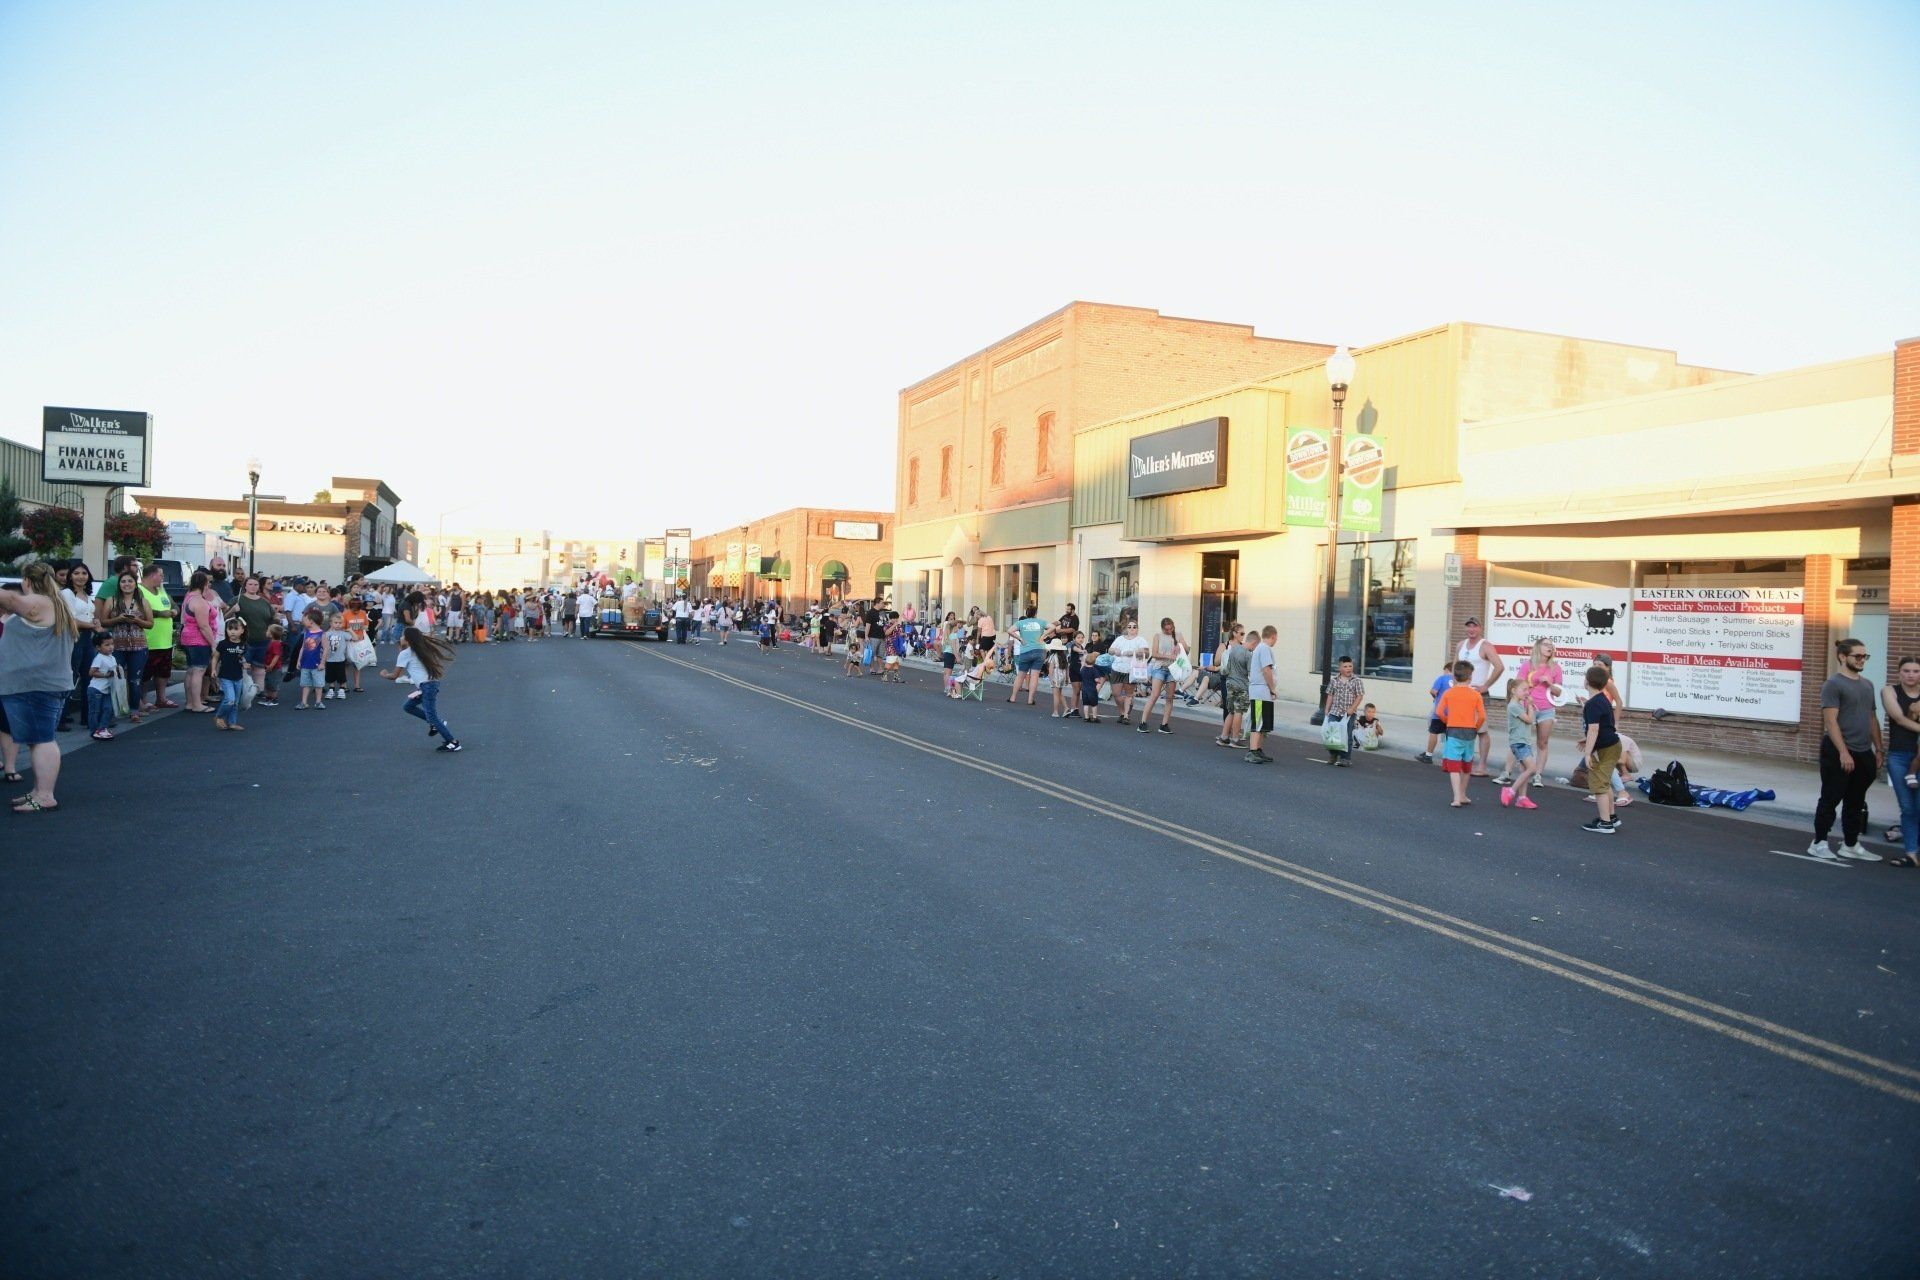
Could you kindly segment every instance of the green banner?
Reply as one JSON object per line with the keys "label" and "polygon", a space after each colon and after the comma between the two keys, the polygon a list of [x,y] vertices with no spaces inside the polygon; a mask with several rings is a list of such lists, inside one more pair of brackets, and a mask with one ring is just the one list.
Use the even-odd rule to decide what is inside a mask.
{"label": "green banner", "polygon": [[1287,431],[1284,458],[1284,523],[1290,526],[1325,527],[1327,523],[1331,468],[1330,432],[1316,427],[1295,427]]}
{"label": "green banner", "polygon": [[1381,532],[1384,501],[1384,476],[1386,468],[1386,453],[1382,437],[1369,435],[1348,435],[1343,438],[1344,465],[1342,470],[1340,523],[1343,531],[1364,532]]}

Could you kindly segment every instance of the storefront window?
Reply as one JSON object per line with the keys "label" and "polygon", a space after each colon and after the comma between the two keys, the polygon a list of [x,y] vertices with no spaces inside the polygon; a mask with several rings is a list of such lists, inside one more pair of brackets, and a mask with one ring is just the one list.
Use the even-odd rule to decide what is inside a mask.
{"label": "storefront window", "polygon": [[1122,615],[1137,617],[1139,605],[1138,593],[1140,562],[1138,557],[1096,559],[1089,562],[1088,603],[1086,617],[1088,627],[1099,631],[1103,638],[1110,638],[1117,632]]}
{"label": "storefront window", "polygon": [[921,617],[939,616],[944,607],[942,603],[942,570],[920,570],[914,600]]}
{"label": "storefront window", "polygon": [[[1341,544],[1341,568],[1336,580],[1333,638],[1335,656],[1351,656],[1363,678],[1410,682],[1413,677],[1416,548],[1417,540],[1405,539],[1381,542]],[[1319,612],[1316,608],[1316,671],[1324,670]],[[1323,574],[1326,550],[1320,549]]]}
{"label": "storefront window", "polygon": [[1003,627],[1023,616],[1027,607],[1038,607],[1039,568],[1038,563],[999,565],[999,589],[994,596],[997,622]]}

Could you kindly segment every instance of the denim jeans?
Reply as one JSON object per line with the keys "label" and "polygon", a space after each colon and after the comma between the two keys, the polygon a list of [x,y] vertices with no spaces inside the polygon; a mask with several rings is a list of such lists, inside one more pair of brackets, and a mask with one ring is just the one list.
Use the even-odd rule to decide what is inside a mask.
{"label": "denim jeans", "polygon": [[437,694],[440,681],[428,680],[418,686],[419,696],[406,698],[402,708],[407,713],[425,721],[439,734],[443,741],[450,742],[455,740],[448,727],[437,713]]}
{"label": "denim jeans", "polygon": [[111,693],[87,687],[86,694],[88,725],[89,732],[98,732],[110,729],[115,720]]}
{"label": "denim jeans", "polygon": [[222,695],[216,718],[230,725],[236,723],[241,709],[242,681],[222,678],[218,681]]}
{"label": "denim jeans", "polygon": [[1889,779],[1900,809],[1904,850],[1908,855],[1920,854],[1920,793],[1907,785],[1906,776],[1914,771],[1917,754],[1907,751],[1888,752],[1887,762]]}

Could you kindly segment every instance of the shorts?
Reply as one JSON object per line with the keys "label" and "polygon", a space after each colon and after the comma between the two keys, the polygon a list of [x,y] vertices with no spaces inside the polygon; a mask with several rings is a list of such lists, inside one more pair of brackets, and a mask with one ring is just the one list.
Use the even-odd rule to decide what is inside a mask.
{"label": "shorts", "polygon": [[34,691],[0,695],[0,707],[4,707],[4,718],[8,732],[18,745],[26,747],[55,742],[60,713],[71,692],[63,691]]}
{"label": "shorts", "polygon": [[1471,773],[1476,751],[1476,736],[1458,738],[1448,735],[1443,744],[1442,762],[1444,771],[1451,773]]}
{"label": "shorts", "polygon": [[1556,718],[1556,708],[1550,705],[1546,708],[1534,708],[1534,721],[1535,725],[1550,723]]}
{"label": "shorts", "polygon": [[1523,764],[1535,754],[1535,747],[1530,743],[1510,741],[1507,746],[1515,759]]}
{"label": "shorts", "polygon": [[166,679],[172,675],[172,648],[168,647],[163,649],[149,649],[144,669],[144,679]]}
{"label": "shorts", "polygon": [[950,671],[954,669],[956,665],[956,655],[949,651],[942,654],[942,665],[945,670]]}
{"label": "shorts", "polygon": [[464,613],[459,611],[449,611],[447,618],[447,625],[449,629],[459,630],[463,625],[464,619]]}
{"label": "shorts", "polygon": [[1250,717],[1247,729],[1249,733],[1267,734],[1273,731],[1275,704],[1272,700],[1249,700]]}
{"label": "shorts", "polygon": [[1589,758],[1588,777],[1588,791],[1595,796],[1610,794],[1613,788],[1612,781],[1621,757],[1621,744],[1617,741],[1612,745],[1592,751]]}
{"label": "shorts", "polygon": [[1446,728],[1445,721],[1438,717],[1430,717],[1428,725],[1429,735],[1444,736]]}
{"label": "shorts", "polygon": [[1164,682],[1171,680],[1171,671],[1169,666],[1156,665],[1150,668],[1150,675],[1152,680]]}
{"label": "shorts", "polygon": [[320,668],[299,668],[299,687],[303,689],[312,688],[318,689],[324,687],[324,674]]}
{"label": "shorts", "polygon": [[261,642],[259,643],[248,643],[245,647],[244,659],[249,666],[264,666],[269,648],[270,642]]}
{"label": "shorts", "polygon": [[1018,654],[1015,659],[1015,669],[1018,674],[1035,673],[1043,671],[1047,658],[1043,649],[1034,648]]}
{"label": "shorts", "polygon": [[213,650],[211,646],[193,645],[183,645],[188,668],[207,668],[211,663]]}
{"label": "shorts", "polygon": [[1239,688],[1230,685],[1224,690],[1223,703],[1225,713],[1229,715],[1246,713],[1250,702],[1247,688]]}
{"label": "shorts", "polygon": [[325,665],[325,678],[327,683],[335,685],[344,684],[346,677],[348,663],[343,660],[338,661],[327,661]]}

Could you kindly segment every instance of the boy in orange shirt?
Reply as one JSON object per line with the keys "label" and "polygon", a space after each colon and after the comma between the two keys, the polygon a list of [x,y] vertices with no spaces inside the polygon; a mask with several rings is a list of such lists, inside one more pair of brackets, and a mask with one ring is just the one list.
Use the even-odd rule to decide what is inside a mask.
{"label": "boy in orange shirt", "polygon": [[1443,692],[1434,708],[1434,717],[1445,724],[1445,736],[1442,767],[1449,779],[1453,795],[1451,807],[1463,807],[1472,803],[1467,794],[1468,778],[1473,766],[1477,737],[1486,725],[1485,703],[1481,693],[1472,686],[1473,667],[1470,662],[1455,662],[1452,673],[1454,684]]}

